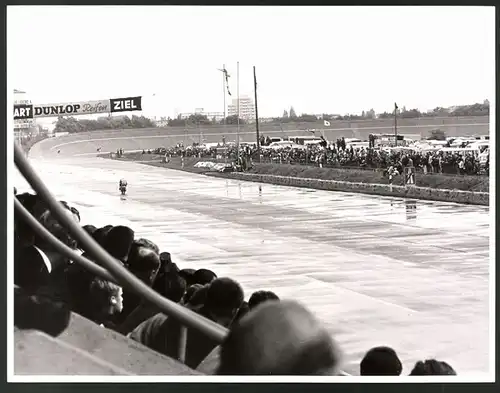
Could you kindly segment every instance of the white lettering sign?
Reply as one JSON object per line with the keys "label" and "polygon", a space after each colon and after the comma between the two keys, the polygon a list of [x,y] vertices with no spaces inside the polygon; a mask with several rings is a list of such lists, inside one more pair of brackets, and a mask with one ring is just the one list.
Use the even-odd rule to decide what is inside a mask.
{"label": "white lettering sign", "polygon": [[73,103],[58,104],[38,105],[34,105],[34,110],[33,117],[37,118],[40,117],[73,116],[80,115],[106,113],[110,112],[110,100],[102,100],[100,101],[96,101]]}

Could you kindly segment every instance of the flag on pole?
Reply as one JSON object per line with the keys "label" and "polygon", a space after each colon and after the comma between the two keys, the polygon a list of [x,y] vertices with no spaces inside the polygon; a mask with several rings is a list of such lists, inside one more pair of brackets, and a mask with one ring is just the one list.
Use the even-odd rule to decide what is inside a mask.
{"label": "flag on pole", "polygon": [[222,71],[224,74],[226,82],[227,92],[228,90],[228,95],[231,96],[231,93],[229,89],[229,85],[228,78],[231,76],[228,73],[227,69],[224,68]]}
{"label": "flag on pole", "polygon": [[399,109],[396,102],[394,104],[395,110],[398,110]]}
{"label": "flag on pole", "polygon": [[329,121],[325,120],[324,121],[324,126],[330,126],[331,124]]}

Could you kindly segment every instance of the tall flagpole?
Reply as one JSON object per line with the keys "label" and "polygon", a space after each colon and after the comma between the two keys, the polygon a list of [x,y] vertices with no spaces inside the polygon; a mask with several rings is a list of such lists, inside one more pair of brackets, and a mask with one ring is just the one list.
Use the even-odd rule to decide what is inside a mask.
{"label": "tall flagpole", "polygon": [[260,161],[260,152],[261,148],[260,145],[259,124],[258,110],[257,91],[257,86],[256,71],[255,66],[253,66],[254,82],[254,89],[255,109],[256,130],[256,131],[257,153],[259,158],[259,163]]}
{"label": "tall flagpole", "polygon": [[239,162],[239,149],[240,141],[239,137],[240,125],[240,104],[239,85],[239,60],[237,63],[237,162]]}

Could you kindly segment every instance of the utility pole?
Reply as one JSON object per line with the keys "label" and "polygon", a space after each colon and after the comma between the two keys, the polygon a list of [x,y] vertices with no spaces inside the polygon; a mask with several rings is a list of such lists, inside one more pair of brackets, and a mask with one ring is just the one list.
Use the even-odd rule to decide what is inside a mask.
{"label": "utility pole", "polygon": [[398,108],[397,103],[394,103],[394,128],[395,142],[395,146],[397,146],[397,112]]}
{"label": "utility pole", "polygon": [[188,127],[187,120],[188,122],[187,118],[185,118],[185,122],[184,135],[183,150],[184,149],[186,148],[187,138],[187,132],[188,134],[187,127]]}
{"label": "utility pole", "polygon": [[260,161],[260,144],[259,123],[258,109],[257,92],[257,88],[256,71],[255,66],[253,66],[254,82],[254,89],[255,109],[256,129],[257,148],[257,152],[259,159],[259,163]]}

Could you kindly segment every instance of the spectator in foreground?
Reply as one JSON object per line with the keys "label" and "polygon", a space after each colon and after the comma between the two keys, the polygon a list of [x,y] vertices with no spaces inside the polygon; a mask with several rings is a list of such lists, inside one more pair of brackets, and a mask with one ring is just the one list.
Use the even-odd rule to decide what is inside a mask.
{"label": "spectator in foreground", "polygon": [[244,295],[243,290],[237,282],[229,278],[218,278],[209,285],[207,290],[205,303],[200,311],[200,314],[225,327],[229,327],[236,315],[244,300]]}
{"label": "spectator in foreground", "polygon": [[[219,278],[211,283],[206,292],[205,303],[195,308],[198,313],[215,322],[227,327],[232,321],[243,300],[243,291],[238,283],[228,278]],[[175,357],[180,324],[172,318],[168,318],[161,312],[141,323],[128,337],[156,351],[171,357]],[[206,356],[216,347],[217,343],[209,339],[202,333],[188,328],[185,364],[193,369],[197,367]],[[198,291],[205,288],[201,287]]]}
{"label": "spectator in foreground", "polygon": [[82,226],[82,229],[85,231],[91,236],[97,231],[97,228],[93,225],[88,225],[90,224]]}
{"label": "spectator in foreground", "polygon": [[455,370],[451,366],[445,362],[432,359],[423,361],[418,361],[409,375],[412,376],[418,376],[441,375],[457,375]]}
{"label": "spectator in foreground", "polygon": [[143,242],[138,242],[134,241],[130,249],[127,260],[128,260],[128,267],[131,272],[148,286],[152,286],[155,280],[161,265],[159,254],[154,250],[158,248],[150,245],[142,245]]}
{"label": "spectator in foreground", "polygon": [[19,247],[15,250],[14,257],[14,283],[29,292],[34,293],[40,288],[49,284],[50,282],[50,275],[53,269],[53,265],[46,253],[39,249],[38,247],[31,245],[32,246]]}
{"label": "spectator in foreground", "polygon": [[379,346],[371,349],[366,353],[360,364],[360,376],[399,376],[402,371],[402,364],[396,353],[392,348],[384,346]]}
{"label": "spectator in foreground", "polygon": [[194,294],[200,289],[204,287],[203,285],[199,284],[195,284],[190,286],[186,283],[187,288],[180,302],[182,305],[186,305],[190,304],[190,301]]}
{"label": "spectator in foreground", "polygon": [[215,280],[216,278],[217,280],[217,276],[213,271],[206,269],[199,269],[194,272],[193,277],[194,282],[198,284],[204,285],[209,284]]}
{"label": "spectator in foreground", "polygon": [[188,287],[195,284],[197,283],[194,281],[194,274],[196,271],[195,269],[187,268],[179,270],[179,274],[186,280],[187,284]]}
{"label": "spectator in foreground", "polygon": [[248,303],[245,300],[240,307],[237,314],[235,318],[235,321],[238,321],[246,315],[250,310]]}
{"label": "spectator in foreground", "polygon": [[65,303],[56,301],[42,295],[32,295],[17,287],[14,290],[14,323],[15,327],[22,330],[26,329],[29,330],[33,329],[41,331],[54,337],[56,337],[64,331],[68,325],[70,320],[70,309]]}
{"label": "spectator in foreground", "polygon": [[204,285],[200,287],[201,284],[196,284],[190,287],[196,289],[189,298],[188,302],[185,304],[187,308],[191,309],[193,311],[198,312],[205,306],[207,298],[208,290],[210,286],[209,284]]}
{"label": "spectator in foreground", "polygon": [[[143,322],[161,312],[159,308],[153,304],[143,300],[127,317],[116,330],[125,335],[131,332]],[[169,277],[164,280],[156,280],[152,288],[154,290],[166,298],[178,304],[186,290],[186,281],[178,275],[174,277]]]}
{"label": "spectator in foreground", "polygon": [[138,239],[134,241],[134,245],[139,246],[140,246],[151,249],[152,250],[157,254],[160,254],[159,248],[156,244],[151,241],[147,239],[141,238]]}
{"label": "spectator in foreground", "polygon": [[[112,256],[124,264],[126,264],[128,260],[128,256],[132,247],[134,240],[134,231],[128,227],[124,226],[114,226],[107,232],[102,240],[102,245],[105,250]],[[93,234],[96,235],[97,231]]]}
{"label": "spectator in foreground", "polygon": [[340,355],[339,350],[328,332],[306,308],[294,301],[273,302],[263,304],[251,311],[237,323],[233,326],[220,350],[220,363],[217,374],[222,375],[337,375],[340,364]]}
{"label": "spectator in foreground", "polygon": [[107,235],[113,227],[112,225],[106,225],[106,226],[99,228],[92,232],[92,236],[97,243],[102,246]]}
{"label": "spectator in foreground", "polygon": [[269,300],[279,300],[279,298],[274,292],[270,291],[255,291],[251,296],[248,302],[248,306],[250,310],[254,309],[257,306]]}
{"label": "spectator in foreground", "polygon": [[121,287],[113,283],[100,278],[87,271],[79,265],[73,264],[68,267],[66,276],[69,293],[68,300],[71,306],[72,310],[98,324],[103,324],[108,327],[113,317],[121,312],[123,307],[123,292]]}
{"label": "spectator in foreground", "polygon": [[[152,287],[160,267],[160,260],[159,255],[155,252],[153,248],[139,245],[134,242],[131,248],[128,258],[128,270],[132,273],[140,280],[148,286]],[[123,311],[117,321],[118,323],[122,323],[142,302],[141,296],[130,290],[124,290],[124,306]]]}

